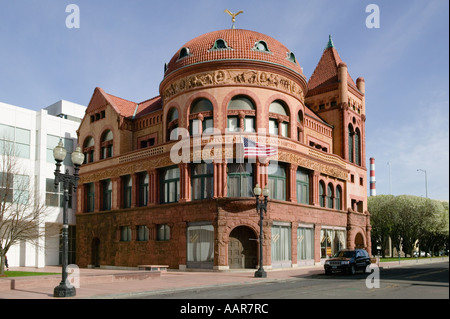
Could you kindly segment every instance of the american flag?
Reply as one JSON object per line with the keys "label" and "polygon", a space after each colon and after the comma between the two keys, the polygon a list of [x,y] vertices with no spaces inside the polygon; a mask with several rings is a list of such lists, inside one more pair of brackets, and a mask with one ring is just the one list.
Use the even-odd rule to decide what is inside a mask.
{"label": "american flag", "polygon": [[272,156],[277,154],[277,149],[271,146],[269,146],[265,144],[259,143],[245,137],[242,137],[242,141],[244,152],[244,157],[265,157]]}

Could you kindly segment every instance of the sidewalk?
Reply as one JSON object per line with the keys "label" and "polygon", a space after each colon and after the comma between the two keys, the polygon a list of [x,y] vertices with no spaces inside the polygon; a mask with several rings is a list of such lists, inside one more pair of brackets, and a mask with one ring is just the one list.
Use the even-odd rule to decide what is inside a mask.
{"label": "sidewalk", "polygon": [[[111,299],[151,292],[158,293],[165,291],[169,291],[225,285],[246,284],[290,280],[316,274],[323,274],[323,266],[310,266],[305,267],[271,270],[267,270],[267,278],[254,278],[254,270],[230,271],[185,271],[169,270],[163,273],[137,270],[80,269],[80,288],[76,288],[76,296],[69,298],[53,298],[53,290],[61,280],[61,275],[6,278],[0,278],[0,299]],[[38,269],[25,267],[11,268],[11,270],[54,272],[61,273],[61,268],[52,266]],[[380,263],[380,267],[387,268],[411,265],[417,261],[403,261],[399,264],[398,262]],[[449,261],[448,257],[429,260],[419,260],[420,263]],[[11,279],[15,280],[13,285]]]}

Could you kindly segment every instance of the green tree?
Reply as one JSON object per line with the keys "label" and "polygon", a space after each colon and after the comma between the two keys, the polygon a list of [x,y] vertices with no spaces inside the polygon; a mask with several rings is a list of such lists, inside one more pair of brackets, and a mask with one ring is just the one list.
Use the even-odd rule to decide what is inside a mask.
{"label": "green tree", "polygon": [[441,250],[446,250],[448,245],[449,222],[448,217],[448,203],[433,200],[429,208],[434,216],[424,226],[424,231],[421,235],[419,239],[419,246],[421,251],[431,252],[437,254]]}
{"label": "green tree", "polygon": [[402,250],[408,255],[412,255],[417,242],[420,248],[428,252],[437,250],[448,249],[449,230],[448,221],[448,203],[410,195],[402,195],[398,196],[386,195],[380,195],[368,198],[368,209],[371,214],[372,234],[372,238],[373,246],[381,245],[383,257],[387,241],[390,236],[393,244],[399,251]]}
{"label": "green tree", "polygon": [[369,197],[368,202],[368,209],[371,215],[371,219],[372,229],[371,233],[372,239],[372,247],[380,246],[381,248],[382,257],[385,257],[385,251],[388,246],[389,242],[389,238],[395,225],[393,206],[394,196],[392,195],[379,195]]}

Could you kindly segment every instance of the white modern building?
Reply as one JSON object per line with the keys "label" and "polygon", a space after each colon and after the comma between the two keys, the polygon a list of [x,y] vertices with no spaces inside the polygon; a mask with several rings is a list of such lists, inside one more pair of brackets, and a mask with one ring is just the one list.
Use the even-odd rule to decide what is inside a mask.
{"label": "white modern building", "polygon": [[[20,169],[27,177],[35,192],[48,207],[49,214],[45,219],[45,229],[53,229],[62,227],[63,200],[62,189],[55,189],[54,182],[55,161],[53,157],[53,149],[58,143],[61,137],[68,154],[61,168],[64,172],[67,168],[73,174],[70,158],[70,155],[77,145],[77,130],[86,110],[85,106],[62,100],[38,111],[34,111],[0,102],[0,139],[9,143],[14,143],[15,149],[18,153]],[[60,252],[60,236],[46,231],[46,235],[37,246],[26,242],[20,243],[12,247],[7,254],[9,267],[23,266],[36,267],[43,267],[47,265],[61,265]],[[69,263],[74,262],[75,254],[75,220],[76,202],[75,198],[69,202]]]}

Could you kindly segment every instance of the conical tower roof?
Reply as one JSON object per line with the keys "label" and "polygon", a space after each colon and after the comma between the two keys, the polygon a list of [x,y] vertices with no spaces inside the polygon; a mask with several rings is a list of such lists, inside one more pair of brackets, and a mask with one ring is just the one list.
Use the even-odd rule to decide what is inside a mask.
{"label": "conical tower roof", "polygon": [[[330,90],[334,89],[338,84],[338,68],[341,63],[345,63],[341,59],[335,47],[330,34],[327,45],[324,50],[322,56],[315,69],[308,82],[308,92],[307,96],[312,95],[321,91],[325,91],[329,88]],[[355,83],[347,71],[348,80],[347,81],[349,86],[353,86],[357,90]]]}

